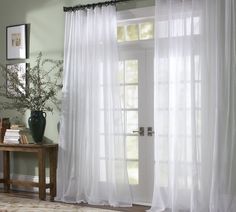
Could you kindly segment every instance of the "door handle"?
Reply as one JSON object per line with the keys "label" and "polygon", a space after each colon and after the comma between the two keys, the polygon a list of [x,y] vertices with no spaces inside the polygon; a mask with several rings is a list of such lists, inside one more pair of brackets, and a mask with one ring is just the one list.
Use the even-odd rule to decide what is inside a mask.
{"label": "door handle", "polygon": [[137,133],[141,136],[144,136],[144,127],[140,127],[139,130],[134,130],[133,133]]}
{"label": "door handle", "polygon": [[147,127],[147,135],[149,136],[153,136],[154,132],[155,133],[152,128],[153,127]]}

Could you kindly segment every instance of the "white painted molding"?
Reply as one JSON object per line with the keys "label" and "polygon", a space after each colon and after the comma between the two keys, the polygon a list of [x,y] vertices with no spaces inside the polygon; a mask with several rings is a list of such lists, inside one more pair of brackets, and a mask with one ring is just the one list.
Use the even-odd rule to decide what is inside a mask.
{"label": "white painted molding", "polygon": [[153,6],[149,7],[146,7],[133,9],[121,11],[117,12],[117,18],[118,24],[124,22],[128,23],[127,22],[131,21],[131,22],[140,20],[153,19],[155,15],[155,7]]}

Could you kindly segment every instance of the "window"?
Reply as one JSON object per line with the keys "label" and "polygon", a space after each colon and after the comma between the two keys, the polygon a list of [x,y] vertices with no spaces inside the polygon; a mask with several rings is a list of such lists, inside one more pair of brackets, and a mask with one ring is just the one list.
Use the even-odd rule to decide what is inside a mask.
{"label": "window", "polygon": [[138,136],[132,133],[133,129],[138,129],[138,60],[126,60],[119,62],[119,74],[120,88],[122,100],[122,109],[124,117],[125,136],[126,140],[127,158],[129,181],[130,184],[138,184],[139,180],[139,176],[138,167],[139,163],[138,158],[139,160],[138,151]]}
{"label": "window", "polygon": [[118,42],[136,41],[141,40],[146,40],[153,39],[154,37],[154,20],[147,20],[143,22],[135,22],[127,24],[122,24],[117,27],[117,38]]}

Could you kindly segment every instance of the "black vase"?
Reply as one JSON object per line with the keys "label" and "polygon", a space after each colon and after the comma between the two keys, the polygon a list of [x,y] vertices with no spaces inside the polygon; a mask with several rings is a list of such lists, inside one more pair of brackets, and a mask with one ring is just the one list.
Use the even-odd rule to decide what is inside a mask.
{"label": "black vase", "polygon": [[33,138],[36,143],[41,143],[43,142],[43,138],[46,124],[46,113],[42,111],[31,111],[31,115],[28,120],[29,127]]}

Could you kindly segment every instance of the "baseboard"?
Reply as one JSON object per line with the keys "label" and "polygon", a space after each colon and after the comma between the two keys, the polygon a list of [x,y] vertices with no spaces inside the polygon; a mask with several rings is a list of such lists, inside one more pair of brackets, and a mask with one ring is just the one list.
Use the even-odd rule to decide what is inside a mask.
{"label": "baseboard", "polygon": [[[10,173],[10,178],[14,180],[26,181],[37,182],[39,181],[39,177],[37,176],[27,175],[11,174]],[[38,192],[38,188],[37,187],[29,188],[16,186],[12,186],[13,191],[14,190],[21,191],[34,192]],[[46,177],[46,183],[49,183],[50,180],[49,177]],[[3,173],[0,173],[0,178],[3,178]],[[3,188],[3,184],[1,182],[0,187],[1,188]]]}

